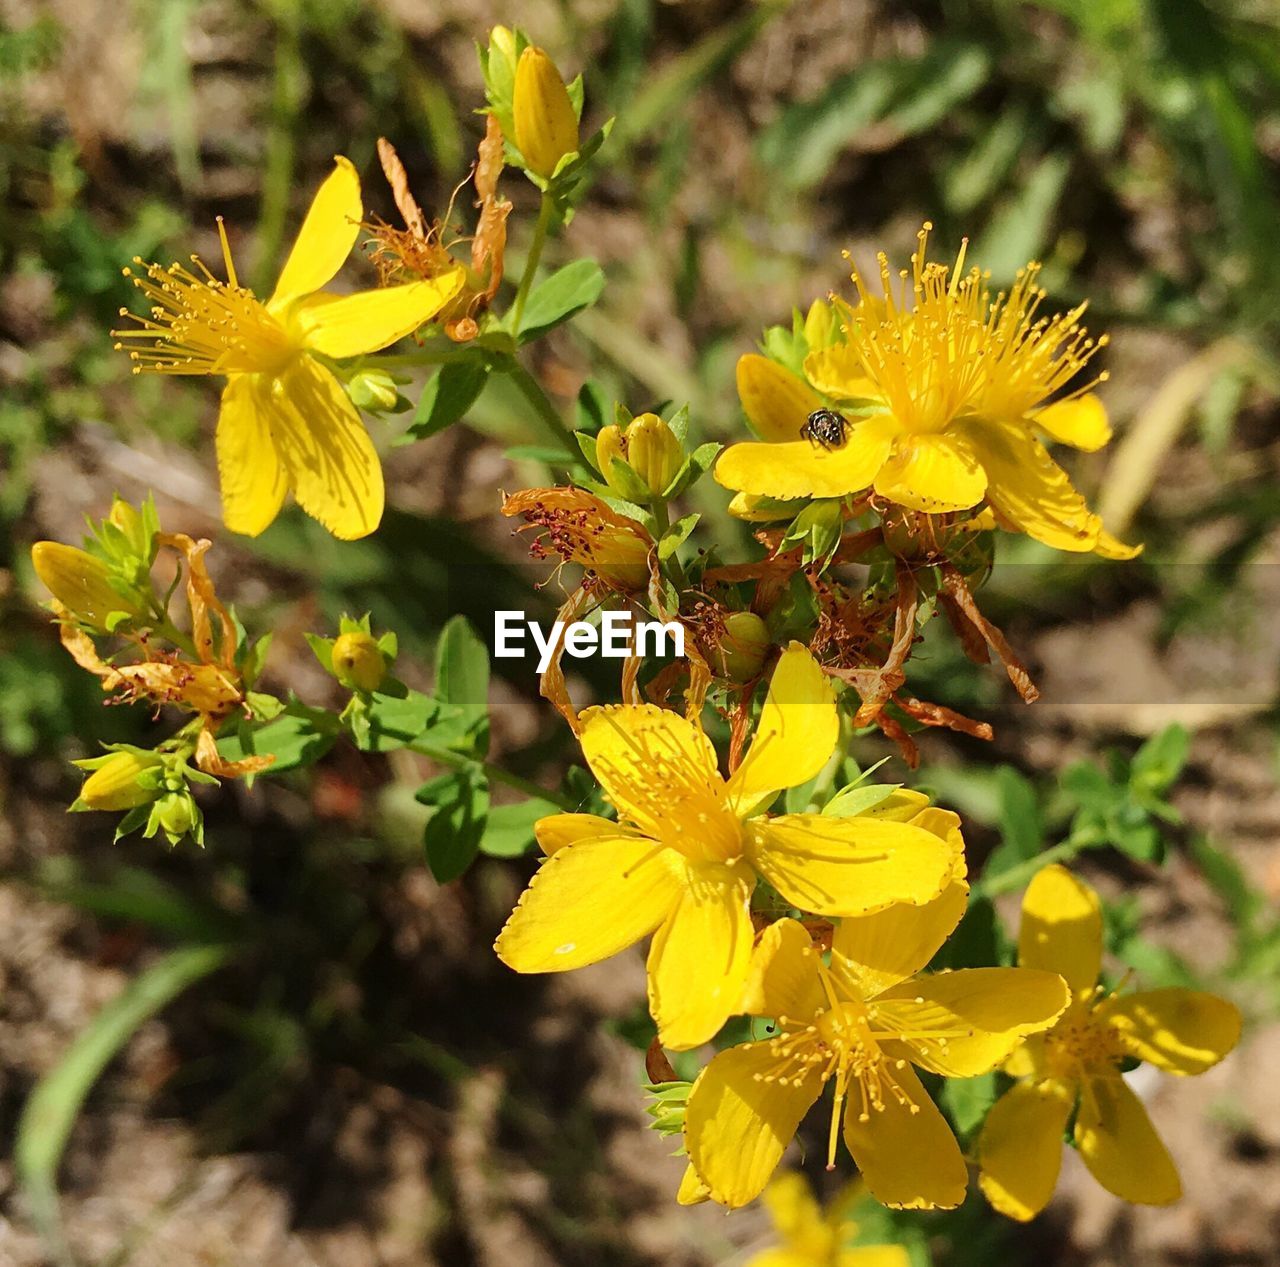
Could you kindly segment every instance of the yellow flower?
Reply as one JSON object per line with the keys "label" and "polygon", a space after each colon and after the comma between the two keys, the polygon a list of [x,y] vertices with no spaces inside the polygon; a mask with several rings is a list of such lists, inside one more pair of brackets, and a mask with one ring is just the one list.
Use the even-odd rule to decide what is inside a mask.
{"label": "yellow flower", "polygon": [[[1094,451],[1111,437],[1105,410],[1097,396],[1084,389],[1053,400],[1088,363],[1106,338],[1093,340],[1079,323],[1085,305],[1052,317],[1036,316],[1045,292],[1037,286],[1038,264],[1020,271],[1011,289],[992,298],[985,275],[975,268],[964,274],[964,249],[953,268],[926,260],[927,224],[908,272],[896,278],[881,255],[879,295],[855,269],[859,306],[835,302],[842,333],[834,342],[814,312],[805,324],[821,336],[804,361],[804,379],[757,354],[741,359],[737,381],[745,413],[764,443],[741,443],[726,450],[715,467],[718,482],[745,495],[778,499],[837,498],[869,490],[888,501],[930,514],[968,511],[986,500],[1001,524],[1053,547],[1123,558],[1137,553],[1108,534],[1037,436]],[[809,413],[831,406],[845,418],[843,442],[828,445],[800,435]]]}
{"label": "yellow flower", "polygon": [[513,111],[516,146],[529,169],[545,179],[550,178],[562,158],[577,151],[579,147],[579,128],[578,119],[564,82],[553,61],[541,48],[531,46],[524,49],[517,64],[514,84]]}
{"label": "yellow flower", "polygon": [[620,822],[585,814],[555,815],[536,825],[546,858],[496,942],[498,957],[521,973],[559,971],[595,963],[654,933],[648,959],[649,1005],[664,1046],[685,1050],[709,1040],[741,1008],[753,941],[750,901],[759,878],[768,882],[789,904],[822,914],[858,914],[898,902],[926,903],[938,895],[951,873],[960,837],[945,842],[929,831],[897,822],[803,814],[760,818],[779,790],[803,784],[825,766],[839,735],[832,686],[806,648],[794,642],[778,661],[750,751],[728,781],[717,770],[715,751],[702,729],[678,714],[650,705],[611,705],[584,711],[580,738],[587,763],[619,813]]}
{"label": "yellow flower", "polygon": [[789,1171],[774,1179],[764,1191],[763,1200],[775,1228],[782,1238],[783,1246],[765,1250],[749,1259],[744,1267],[910,1267],[910,1257],[906,1249],[898,1245],[845,1247],[858,1230],[849,1212],[862,1193],[862,1185],[856,1181],[850,1183],[837,1195],[829,1210],[824,1214],[804,1177],[797,1171]]}
{"label": "yellow flower", "polygon": [[1242,1018],[1234,1005],[1211,994],[1176,988],[1107,995],[1097,983],[1102,955],[1102,919],[1096,892],[1056,864],[1038,872],[1024,896],[1019,943],[1019,963],[1060,972],[1072,990],[1072,1004],[1053,1028],[1029,1041],[1005,1066],[1019,1081],[994,1105],[984,1125],[978,1148],[981,1190],[996,1209],[1014,1219],[1029,1221],[1047,1205],[1057,1183],[1065,1128],[1076,1107],[1073,1137],[1084,1163],[1103,1188],[1130,1202],[1155,1205],[1171,1204],[1182,1195],[1178,1173],[1140,1101],[1120,1074],[1125,1060],[1147,1061],[1168,1072],[1183,1075],[1200,1074],[1223,1059],[1238,1042]]}
{"label": "yellow flower", "polygon": [[639,522],[613,510],[608,504],[586,491],[568,486],[525,490],[505,498],[501,509],[504,516],[522,515],[532,527],[541,531],[530,547],[535,559],[557,554],[562,560],[580,565],[625,591],[643,591],[650,577],[649,556],[655,545],[650,535]]}
{"label": "yellow flower", "polygon": [[125,271],[153,305],[147,318],[120,311],[140,328],[113,332],[129,347],[136,371],[226,376],[217,428],[217,450],[225,522],[232,530],[257,536],[275,519],[290,489],[304,510],[342,540],[366,536],[378,526],[384,509],[384,486],[378,455],[354,405],[322,358],[347,358],[375,352],[420,328],[451,300],[463,284],[460,268],[433,280],[340,296],[323,290],[342,266],[359,234],[362,209],[358,176],[349,160],[338,156],[335,169],[318,190],[271,298],[264,303],[239,283],[221,220],[219,224],[227,281],[216,279],[195,256],[191,258],[200,275],[180,265],[146,265],[142,276]]}
{"label": "yellow flower", "polygon": [[[1007,1058],[1024,1036],[1049,1026],[1069,1003],[1069,992],[1057,973],[1021,968],[984,968],[918,975],[957,925],[967,904],[967,884],[957,875],[937,900],[920,907],[894,906],[867,917],[843,919],[834,934],[830,966],[824,963],[803,925],[785,919],[766,929],[754,954],[745,994],[747,1013],[774,1018],[778,1031],[774,1037],[733,1047],[714,1057],[695,1082],[685,1114],[685,1139],[690,1162],[712,1199],[735,1209],[760,1194],[802,1120],[829,1082],[835,1084],[827,1160],[833,1166],[843,1108],[843,1138],[874,1198],[893,1208],[954,1208],[964,1200],[968,1169],[951,1129],[923,1087],[911,1065],[949,1077],[971,1077],[988,1071]],[[929,808],[916,815],[911,824],[944,837],[958,833],[955,815]]]}

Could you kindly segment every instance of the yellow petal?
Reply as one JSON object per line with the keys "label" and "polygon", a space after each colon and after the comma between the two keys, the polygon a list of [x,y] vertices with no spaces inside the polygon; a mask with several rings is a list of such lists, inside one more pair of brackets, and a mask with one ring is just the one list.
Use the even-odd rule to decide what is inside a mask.
{"label": "yellow petal", "polygon": [[876,913],[841,920],[833,938],[832,971],[856,996],[872,997],[914,975],[926,966],[958,925],[967,908],[968,886],[963,883],[950,883],[936,900],[917,906],[896,904]]}
{"label": "yellow petal", "polygon": [[1102,523],[1089,509],[1063,469],[1055,463],[1041,443],[1024,428],[1010,423],[986,419],[969,422],[964,430],[988,479],[987,499],[996,512],[1015,529],[1050,547],[1075,552],[1089,552],[1096,547]]}
{"label": "yellow petal", "polygon": [[916,790],[905,788],[897,788],[887,798],[863,813],[861,817],[883,818],[901,822],[911,821],[918,813],[929,807],[929,796]]}
{"label": "yellow petal", "polygon": [[803,508],[804,502],[800,500],[782,501],[739,492],[731,498],[727,508],[731,515],[746,522],[758,522],[765,523],[791,519]]}
{"label": "yellow petal", "polygon": [[928,513],[943,513],[967,509],[980,502],[986,489],[987,479],[970,443],[961,435],[937,434],[899,437],[890,458],[880,470],[875,480],[876,493],[890,501]]}
{"label": "yellow petal", "polygon": [[1075,994],[1082,995],[1094,987],[1100,970],[1102,947],[1102,925],[1100,904],[1094,890],[1063,867],[1055,864],[1044,868],[1033,878],[1023,898],[1018,959],[1021,966],[1044,969],[1062,974]]}
{"label": "yellow petal", "polygon": [[569,970],[607,958],[649,934],[674,908],[680,896],[681,863],[675,855],[646,839],[634,837],[596,838],[561,848],[543,861],[495,943],[495,951],[505,964],[519,972],[531,973]]}
{"label": "yellow petal", "polygon": [[761,935],[753,953],[743,995],[742,1010],[749,1015],[774,1018],[785,1017],[791,1021],[809,1021],[818,1010],[825,1010],[827,1003],[819,978],[818,957],[809,934],[797,921],[787,918],[771,924]]}
{"label": "yellow petal", "polygon": [[335,155],[335,168],[317,191],[279,278],[269,306],[277,311],[292,300],[320,289],[336,275],[356,242],[363,214],[359,178],[353,165],[344,157]]}
{"label": "yellow petal", "polygon": [[812,351],[806,358],[804,365],[805,376],[815,389],[827,396],[843,401],[880,399],[881,395],[874,381],[865,374],[861,362],[853,349],[846,344],[838,343],[833,346]]}
{"label": "yellow petal", "polygon": [[664,833],[676,833],[689,815],[705,814],[706,844],[717,846],[721,857],[738,853],[736,821],[723,802],[723,782],[717,769],[715,750],[701,729],[677,713],[651,705],[605,705],[582,711],[580,741],[585,759],[608,798],[622,817],[636,824],[645,833],[661,839]]}
{"label": "yellow petal", "polygon": [[822,915],[863,915],[902,901],[916,906],[938,897],[950,879],[953,859],[949,847],[932,833],[911,825],[882,820],[802,814],[749,822],[745,850],[756,871],[796,908]]}
{"label": "yellow petal", "polygon": [[899,424],[887,415],[876,415],[849,424],[844,445],[830,450],[806,439],[776,444],[748,442],[732,445],[721,454],[714,471],[716,480],[726,488],[777,498],[837,498],[869,488],[889,454]]}
{"label": "yellow petal", "polygon": [[739,396],[748,421],[757,435],[766,442],[796,441],[810,413],[823,407],[823,401],[803,380],[780,364],[764,356],[752,353],[742,356],[737,363],[736,377]]}
{"label": "yellow petal", "polygon": [[968,1178],[967,1169],[958,1144],[947,1122],[929,1097],[911,1067],[890,1068],[887,1061],[882,1066],[882,1083],[895,1083],[907,1102],[901,1102],[891,1086],[883,1085],[881,1107],[866,1101],[861,1082],[852,1081],[844,1121],[844,1139],[873,1196],[884,1205],[900,1209],[954,1208],[963,1202]]}
{"label": "yellow petal", "polygon": [[1087,1079],[1081,1089],[1081,1100],[1073,1134],[1083,1161],[1100,1185],[1128,1202],[1164,1206],[1180,1199],[1181,1186],[1177,1170],[1140,1100],[1117,1073]]}
{"label": "yellow petal", "polygon": [[784,1086],[775,1076],[779,1060],[769,1041],[736,1046],[715,1056],[699,1076],[691,1092],[685,1116],[685,1143],[690,1159],[715,1201],[734,1209],[747,1204],[761,1194],[805,1114],[818,1097],[824,1083],[816,1076],[788,1079]]}
{"label": "yellow petal", "polygon": [[1100,529],[1094,551],[1099,557],[1116,560],[1127,560],[1136,557],[1142,553],[1143,545],[1130,546],[1120,540],[1104,529]]}
{"label": "yellow petal", "polygon": [[711,1040],[728,1018],[740,1012],[750,962],[754,933],[749,906],[755,879],[741,863],[731,866],[712,863],[689,866],[677,907],[655,932],[648,959],[649,1008],[664,1046],[683,1051]]}
{"label": "yellow petal", "polygon": [[775,1227],[785,1241],[792,1242],[827,1231],[822,1211],[805,1177],[797,1171],[789,1170],[775,1177],[767,1186],[763,1195],[763,1202]]}
{"label": "yellow petal", "polygon": [[834,1262],[834,1267],[911,1267],[912,1259],[907,1249],[898,1245],[856,1247],[837,1252]]}
{"label": "yellow petal", "polygon": [[762,1251],[745,1262],[744,1267],[812,1267],[816,1261],[813,1255],[806,1251],[787,1248],[773,1248]]}
{"label": "yellow petal", "polygon": [[728,783],[730,802],[742,813],[762,799],[782,789],[800,785],[818,773],[830,759],[840,731],[832,683],[806,647],[793,641],[779,658],[750,748]]}
{"label": "yellow petal", "polygon": [[325,294],[315,295],[298,306],[296,317],[306,347],[325,356],[339,359],[363,355],[380,350],[415,331],[438,314],[461,289],[464,273],[458,269],[434,279],[339,296]]}
{"label": "yellow petal", "polygon": [[359,416],[336,377],[308,356],[302,355],[273,382],[270,398],[271,433],[299,506],[341,540],[364,537],[378,528],[384,508],[384,487],[379,457]]}
{"label": "yellow petal", "polygon": [[513,93],[513,111],[516,145],[528,167],[542,178],[550,178],[562,157],[577,151],[579,143],[578,119],[565,84],[553,61],[541,48],[531,46],[524,49],[517,64]]}
{"label": "yellow petal", "polygon": [[[952,1077],[971,1077],[990,1071],[1006,1059],[1024,1036],[1048,1028],[1066,1009],[1071,999],[1065,983],[1057,974],[1028,968],[970,968],[916,977],[889,989],[876,998],[873,1005],[878,1026],[902,1036],[891,1048],[905,1048],[911,1060],[923,1068]],[[882,1044],[888,1054],[890,1042]]]}
{"label": "yellow petal", "polygon": [[1098,1008],[1094,1015],[1117,1031],[1125,1049],[1136,1058],[1147,1061],[1171,1073],[1183,1075],[1199,1074],[1218,1063],[1237,1045],[1241,1030],[1241,1014],[1233,1004],[1212,994],[1173,987],[1114,996]]}
{"label": "yellow petal", "polygon": [[1110,441],[1112,433],[1106,409],[1099,397],[1092,392],[1073,398],[1053,403],[1029,416],[1033,426],[1057,441],[1088,452],[1099,450]]}
{"label": "yellow petal", "polygon": [[981,1189],[993,1208],[1010,1218],[1026,1222],[1046,1207],[1055,1189],[1061,1165],[1063,1133],[1075,1100],[1073,1089],[1057,1080],[1017,1083],[995,1103],[984,1122],[978,1144]]}
{"label": "yellow petal", "polygon": [[550,855],[562,848],[577,841],[607,837],[613,838],[635,834],[632,829],[611,820],[596,815],[580,813],[564,813],[545,817],[534,823],[534,834],[538,844],[544,854]]}
{"label": "yellow petal", "polygon": [[700,1178],[692,1164],[688,1164],[685,1169],[676,1197],[678,1204],[688,1206],[703,1203],[711,1199],[710,1191]]}
{"label": "yellow petal", "polygon": [[216,445],[224,521],[229,530],[256,537],[274,521],[280,510],[287,490],[287,478],[272,432],[272,379],[257,375],[238,375],[230,378],[222,394],[216,434]]}

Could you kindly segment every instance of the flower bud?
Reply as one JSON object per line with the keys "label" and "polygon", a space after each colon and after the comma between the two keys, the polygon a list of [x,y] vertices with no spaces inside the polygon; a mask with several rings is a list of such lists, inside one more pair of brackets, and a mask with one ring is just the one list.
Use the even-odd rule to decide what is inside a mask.
{"label": "flower bud", "polygon": [[724,632],[714,657],[721,675],[739,683],[750,681],[761,673],[771,641],[765,621],[757,614],[747,611],[738,611],[730,614],[725,621]]}
{"label": "flower bud", "polygon": [[577,151],[579,144],[578,121],[565,84],[554,63],[542,49],[530,45],[521,55],[516,70],[513,106],[516,145],[528,169],[544,179],[550,178],[562,158]]}
{"label": "flower bud", "polygon": [[153,811],[151,821],[163,829],[170,841],[175,842],[190,832],[197,821],[198,811],[189,793],[185,790],[180,792],[170,792],[158,801]]}
{"label": "flower bud", "polygon": [[491,28],[489,42],[489,55],[491,59],[496,56],[501,57],[514,73],[516,62],[516,39],[512,30],[506,26],[498,25]]}
{"label": "flower bud", "polygon": [[103,811],[124,811],[150,802],[158,798],[157,790],[138,786],[138,776],[160,765],[161,759],[153,755],[149,758],[127,751],[118,751],[113,753],[91,773],[80,790],[79,800],[88,809]]}
{"label": "flower bud", "polygon": [[619,426],[611,424],[601,428],[596,439],[596,458],[598,467],[606,481],[613,490],[624,496],[611,477],[611,467],[614,459],[626,461],[626,449],[623,430]]}
{"label": "flower bud", "polygon": [[126,612],[132,615],[140,614],[134,601],[121,595],[112,585],[110,572],[103,562],[79,548],[55,542],[43,541],[32,546],[32,562],[38,577],[57,601],[82,623],[102,632],[108,631],[108,617],[115,612]]}
{"label": "flower bud", "polygon": [[378,369],[363,369],[354,374],[347,384],[348,395],[357,408],[373,412],[394,410],[399,399],[397,384],[388,372]]}
{"label": "flower bud", "polygon": [[628,461],[640,479],[655,497],[662,494],[678,473],[683,462],[683,452],[679,441],[667,423],[655,414],[647,413],[635,418],[627,429],[626,436]]}
{"label": "flower bud", "polygon": [[385,659],[374,638],[366,632],[350,632],[340,635],[335,641],[332,648],[332,661],[334,674],[341,683],[351,689],[373,691],[382,683],[386,670]]}

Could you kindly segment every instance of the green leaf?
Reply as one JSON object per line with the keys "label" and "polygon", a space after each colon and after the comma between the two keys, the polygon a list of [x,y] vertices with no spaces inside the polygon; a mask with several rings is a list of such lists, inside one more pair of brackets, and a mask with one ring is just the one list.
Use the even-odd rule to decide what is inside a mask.
{"label": "green leaf", "polygon": [[522,344],[541,336],[596,302],[604,288],[605,278],[600,266],[592,259],[579,259],[555,271],[529,293],[518,334]]}
{"label": "green leaf", "polygon": [[709,442],[699,446],[689,454],[667,488],[663,492],[663,498],[669,500],[679,495],[704,475],[714,462],[721,448],[717,442]]}
{"label": "green leaf", "polygon": [[436,652],[436,700],[460,710],[455,719],[435,729],[431,740],[481,755],[488,749],[488,706],[489,652],[462,615],[451,617],[442,631]]}
{"label": "green leaf", "polygon": [[420,788],[416,796],[420,802],[434,806],[435,810],[425,827],[424,840],[427,864],[438,883],[449,883],[463,875],[474,860],[485,832],[489,802],[488,779],[480,765],[470,765],[441,776]]}
{"label": "green leaf", "polygon": [[218,742],[218,752],[226,759],[232,761],[255,755],[273,755],[276,759],[265,773],[276,774],[318,761],[333,744],[338,732],[335,723],[329,714],[292,702],[273,720],[260,725],[243,719],[236,730],[221,737]]}
{"label": "green leaf", "polygon": [[523,802],[495,807],[490,811],[486,829],[479,845],[480,852],[488,856],[507,858],[518,857],[528,852],[535,844],[534,825],[539,819],[562,812],[560,807],[547,801],[532,798]]}
{"label": "green leaf", "polygon": [[369,752],[386,752],[401,748],[420,738],[432,725],[442,710],[437,700],[409,689],[402,696],[373,691],[364,707],[366,729],[358,747]]}
{"label": "green leaf", "polygon": [[856,783],[837,792],[821,811],[824,815],[842,817],[859,815],[888,799],[902,784]]}
{"label": "green leaf", "polygon": [[1130,786],[1142,793],[1163,793],[1175,782],[1183,770],[1189,753],[1190,743],[1189,733],[1182,725],[1175,723],[1148,740],[1133,757],[1130,774]]}
{"label": "green leaf", "polygon": [[701,518],[700,514],[695,512],[683,517],[670,526],[658,543],[658,553],[660,560],[665,561],[670,558],[687,539]]}
{"label": "green leaf", "polygon": [[997,284],[1009,281],[1030,260],[1041,254],[1049,243],[1051,224],[1070,171],[1071,159],[1066,153],[1056,152],[1043,157],[1016,193],[1003,203],[987,225],[970,257],[981,260]]}
{"label": "green leaf", "polygon": [[993,1071],[974,1077],[945,1079],[940,1097],[943,1108],[950,1119],[963,1145],[983,1121],[997,1096],[997,1076]]}
{"label": "green leaf", "polygon": [[999,825],[1001,841],[988,858],[983,873],[984,879],[989,879],[1035,856],[1043,847],[1044,831],[1035,787],[1012,766],[1000,766],[995,773],[999,801]]}
{"label": "green leaf", "polygon": [[489,375],[489,366],[482,353],[477,350],[473,354],[462,356],[443,365],[427,385],[419,400],[413,423],[406,433],[412,439],[422,439],[434,435],[461,419],[476,401],[484,387]]}
{"label": "green leaf", "polygon": [[[205,945],[175,950],[132,980],[119,995],[100,1010],[70,1046],[56,1067],[42,1078],[28,1098],[19,1119],[13,1157],[18,1178],[26,1192],[36,1222],[50,1242],[62,1247],[57,1194],[57,1171],[71,1130],[89,1091],[112,1058],[119,1053],[140,1026],[191,985],[221,967],[232,953],[229,946]],[[64,1247],[55,1256],[70,1261]]]}

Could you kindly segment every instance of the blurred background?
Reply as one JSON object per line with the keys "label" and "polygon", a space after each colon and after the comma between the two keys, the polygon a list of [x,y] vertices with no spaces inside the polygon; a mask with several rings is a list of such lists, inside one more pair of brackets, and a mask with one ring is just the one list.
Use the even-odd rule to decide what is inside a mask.
{"label": "blurred background", "polygon": [[[1027,857],[1091,813],[1109,842],[1082,865],[1108,899],[1112,962],[1153,985],[1187,981],[1228,994],[1248,1017],[1240,1051],[1206,1077],[1141,1084],[1188,1192],[1172,1210],[1136,1210],[1098,1190],[1069,1151],[1057,1200],[1031,1228],[1003,1224],[975,1197],[956,1215],[908,1219],[939,1264],[1241,1265],[1280,1263],[1280,788],[1280,251],[1280,14],[1272,0],[805,1],[792,4],[662,0],[266,0],[0,0],[0,1264],[28,1267],[51,1261],[38,1194],[20,1191],[10,1159],[19,1112],[39,1078],[59,1075],[34,1168],[47,1197],[57,1183],[68,1252],[96,1267],[743,1264],[773,1236],[760,1211],[679,1210],[672,1201],[683,1164],[645,1123],[640,1052],[649,1040],[639,951],[564,978],[515,978],[489,949],[533,862],[485,857],[457,884],[439,887],[422,865],[424,759],[335,749],[313,773],[224,788],[207,798],[207,850],[112,838],[107,816],[64,814],[79,779],[66,760],[154,731],[145,710],[110,709],[56,643],[27,559],[35,539],[79,540],[84,518],[154,490],[166,528],[215,537],[214,574],[250,629],[277,631],[264,683],[320,703],[338,699],[300,636],[366,610],[401,636],[403,676],[425,687],[440,626],[461,611],[487,639],[495,606],[551,610],[557,596],[497,515],[498,491],[545,480],[543,468],[507,451],[541,439],[521,404],[488,388],[461,424],[418,444],[397,446],[404,421],[370,423],[387,456],[390,512],[376,537],[341,546],[293,510],[256,542],[222,532],[211,444],[217,393],[210,382],[131,378],[107,331],[131,295],[119,269],[132,258],[217,258],[214,216],[225,215],[242,275],[264,290],[336,151],[363,171],[368,209],[394,218],[373,154],[379,134],[394,140],[427,214],[442,213],[475,152],[483,95],[474,45],[494,22],[518,23],[586,86],[588,124],[618,116],[595,186],[549,260],[596,257],[609,278],[601,303],[536,348],[532,367],[566,411],[588,374],[634,410],[686,399],[703,440],[742,434],[732,367],[769,325],[848,281],[843,249],[867,265],[881,247],[903,262],[927,217],[942,259],[964,238],[997,284],[1035,256],[1056,308],[1090,297],[1090,328],[1111,331],[1103,389],[1118,439],[1071,469],[1116,533],[1147,544],[1133,564],[1068,559],[1008,538],[983,603],[1030,664],[1044,697],[1028,710],[998,673],[966,664],[945,637],[927,643],[913,677],[917,692],[995,723],[994,744],[926,734],[920,776],[893,760],[877,777],[923,785],[964,815],[975,863],[995,849]],[[576,755],[524,661],[500,661],[491,687],[493,758],[551,787]],[[116,1038],[66,1064],[70,1042],[136,980],[177,997],[162,1013],[107,1011]],[[532,187],[513,174],[512,259],[519,263],[536,207]],[[241,951],[217,972],[185,959],[231,931]],[[710,484],[699,492],[733,552],[748,548]],[[825,1192],[835,1185],[814,1149],[804,1168]],[[1016,892],[996,904],[1016,929]],[[867,736],[864,764],[888,751]]]}

